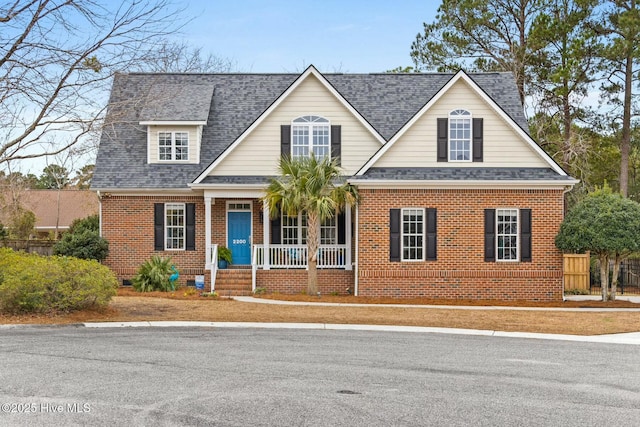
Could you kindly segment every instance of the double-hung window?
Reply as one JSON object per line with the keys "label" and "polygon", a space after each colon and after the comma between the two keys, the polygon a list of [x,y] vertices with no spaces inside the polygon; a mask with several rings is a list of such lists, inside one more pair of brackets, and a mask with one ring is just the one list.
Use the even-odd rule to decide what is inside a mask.
{"label": "double-hung window", "polygon": [[472,161],[472,144],[472,117],[470,112],[462,109],[458,109],[451,112],[449,116],[449,161]]}
{"label": "double-hung window", "polygon": [[406,208],[402,210],[402,261],[424,261],[424,242],[425,210],[420,208]]}
{"label": "double-hung window", "polygon": [[497,261],[517,261],[518,259],[519,234],[518,213],[518,209],[496,209],[496,237]]}
{"label": "double-hung window", "polygon": [[167,203],[165,206],[165,250],[185,250],[185,204],[181,203]]}
{"label": "double-hung window", "polygon": [[301,116],[293,120],[291,128],[291,142],[292,158],[299,158],[310,157],[312,152],[316,157],[320,159],[331,155],[331,127],[329,121],[321,116]]}
{"label": "double-hung window", "polygon": [[[303,245],[307,243],[307,234],[308,232],[307,217],[303,212],[295,216],[288,216],[282,213],[282,243],[286,245]],[[324,221],[320,226],[320,245],[334,245],[338,243],[337,234],[337,224],[336,215],[334,217]]]}
{"label": "double-hung window", "polygon": [[164,161],[185,161],[189,160],[189,137],[188,132],[158,132],[158,138],[159,160]]}

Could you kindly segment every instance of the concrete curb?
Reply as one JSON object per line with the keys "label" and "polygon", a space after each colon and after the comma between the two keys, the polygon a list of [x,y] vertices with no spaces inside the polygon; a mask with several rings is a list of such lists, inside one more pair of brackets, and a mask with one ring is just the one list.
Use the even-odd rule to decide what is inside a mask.
{"label": "concrete curb", "polygon": [[84,327],[93,328],[182,327],[238,328],[274,329],[325,330],[343,331],[348,330],[380,332],[429,333],[460,335],[491,336],[495,337],[552,340],[599,343],[636,345],[640,345],[640,332],[591,336],[512,332],[485,330],[405,326],[379,325],[335,324],[313,323],[267,323],[245,322],[197,322],[175,321],[150,321],[146,322],[109,322],[83,323]]}

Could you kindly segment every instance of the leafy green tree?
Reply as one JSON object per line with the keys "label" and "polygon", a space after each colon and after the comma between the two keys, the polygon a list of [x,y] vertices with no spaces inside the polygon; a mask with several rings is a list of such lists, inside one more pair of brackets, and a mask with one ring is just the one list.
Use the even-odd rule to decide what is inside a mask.
{"label": "leafy green tree", "polygon": [[597,34],[588,23],[596,6],[601,0],[553,0],[547,6],[547,13],[539,13],[532,23],[531,38],[535,41],[539,49],[531,55],[532,92],[536,94],[537,102],[536,108],[552,118],[561,117],[559,121],[562,143],[559,148],[561,155],[557,160],[566,171],[570,170],[572,161],[584,153],[584,145],[580,144],[583,139],[573,137],[573,132],[581,130],[573,125],[577,119],[585,119],[585,113],[581,107],[581,102],[588,93],[590,86],[595,77],[594,62],[598,44]]}
{"label": "leafy green tree", "polygon": [[341,176],[341,171],[336,162],[326,157],[318,159],[313,154],[309,157],[292,159],[286,156],[281,158],[279,166],[279,177],[271,179],[263,199],[267,203],[271,217],[276,218],[283,212],[289,216],[295,216],[299,213],[307,214],[307,244],[308,278],[307,290],[308,294],[315,295],[318,289],[317,272],[317,256],[319,245],[319,236],[320,224],[340,213],[346,206],[354,206],[358,201],[358,194],[356,188],[348,184]]}
{"label": "leafy green tree", "polygon": [[32,211],[19,207],[11,214],[9,227],[11,236],[15,238],[25,240],[29,239],[34,229],[36,221],[36,216]]}
{"label": "leafy green tree", "polygon": [[69,171],[64,167],[56,164],[46,165],[38,181],[38,188],[43,189],[61,189],[66,188],[69,184]]}
{"label": "leafy green tree", "polygon": [[71,256],[82,259],[91,259],[99,261],[103,261],[108,255],[108,241],[99,235],[99,219],[97,214],[83,219],[75,220],[72,224],[69,231],[63,235],[62,239],[53,246],[54,254],[59,255]]}
{"label": "leafy green tree", "polygon": [[89,189],[90,187],[91,180],[93,176],[95,165],[93,164],[89,164],[84,166],[76,172],[76,176],[73,179],[72,184],[79,189]]}
{"label": "leafy green tree", "polygon": [[604,76],[602,90],[609,103],[617,107],[613,121],[621,123],[620,154],[620,191],[624,196],[628,196],[629,172],[629,162],[631,151],[631,141],[632,117],[638,114],[638,106],[633,104],[637,99],[638,93],[633,93],[634,85],[638,84],[640,69],[640,6],[636,0],[611,0],[606,3],[599,21],[595,24],[595,30],[603,36],[603,45],[599,55],[601,60],[600,68]]}
{"label": "leafy green tree", "polygon": [[[618,193],[613,193],[610,188],[604,187],[588,195],[572,209],[567,214],[556,237],[555,242],[558,249],[566,252],[583,253],[588,251],[597,256],[600,262],[600,271],[603,301],[615,300],[618,274],[620,261],[626,258],[633,253],[640,251],[640,204],[624,197]],[[613,277],[610,293],[608,280],[609,264],[610,260],[614,260]]]}
{"label": "leafy green tree", "polygon": [[442,72],[456,71],[460,69],[466,69],[470,71],[511,71],[516,81],[522,103],[524,103],[528,81],[528,70],[532,53],[538,46],[531,46],[530,32],[533,22],[539,15],[546,12],[546,8],[550,0],[443,0],[433,23],[424,23],[423,32],[417,36],[411,47],[411,56],[417,69],[424,69]]}

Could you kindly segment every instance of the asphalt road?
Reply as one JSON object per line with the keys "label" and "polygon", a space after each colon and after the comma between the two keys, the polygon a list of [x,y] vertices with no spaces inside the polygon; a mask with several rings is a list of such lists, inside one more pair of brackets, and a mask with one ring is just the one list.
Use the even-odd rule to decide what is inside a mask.
{"label": "asphalt road", "polygon": [[22,426],[53,425],[106,425],[333,426],[499,426],[503,425],[594,426],[602,425],[637,426],[640,421],[640,353],[639,346],[439,334],[350,331],[186,328],[145,328],[91,329],[67,326],[0,329],[0,425]]}

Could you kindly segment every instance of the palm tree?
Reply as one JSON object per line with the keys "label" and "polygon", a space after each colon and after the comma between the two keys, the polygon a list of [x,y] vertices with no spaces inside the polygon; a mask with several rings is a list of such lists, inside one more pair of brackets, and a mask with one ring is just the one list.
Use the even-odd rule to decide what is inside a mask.
{"label": "palm tree", "polygon": [[292,159],[287,156],[282,157],[279,166],[280,177],[271,179],[263,199],[266,203],[272,218],[277,218],[281,211],[288,216],[296,216],[301,212],[307,214],[307,246],[308,276],[307,293],[313,295],[317,294],[317,256],[319,244],[319,234],[320,224],[340,213],[345,205],[354,206],[358,201],[358,194],[356,188],[348,184],[341,174],[341,169],[337,166],[337,162],[326,157],[318,159],[313,154],[309,157],[297,158]]}

